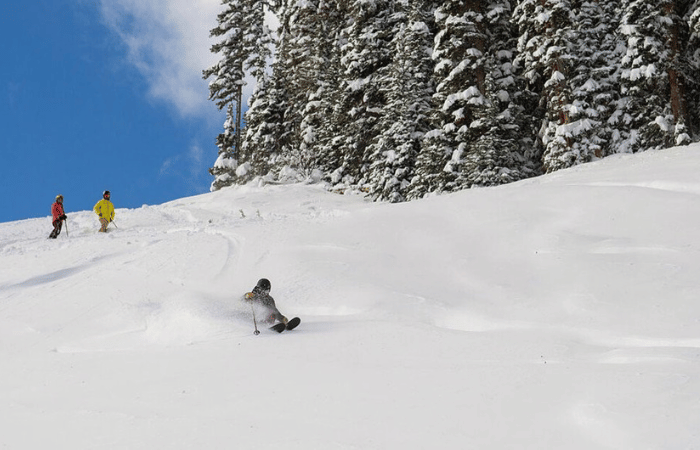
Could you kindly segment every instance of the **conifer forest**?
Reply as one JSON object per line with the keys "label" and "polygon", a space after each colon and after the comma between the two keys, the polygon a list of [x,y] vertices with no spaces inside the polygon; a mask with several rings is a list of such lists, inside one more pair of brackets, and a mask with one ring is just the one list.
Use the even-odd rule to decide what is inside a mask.
{"label": "conifer forest", "polygon": [[[336,191],[359,190],[376,200],[398,202],[474,187],[499,185],[589,162],[606,156],[688,144],[700,137],[700,0],[223,0],[217,27],[211,30],[218,62],[202,72],[209,83],[210,99],[227,114],[222,133],[217,136],[218,157],[210,171],[214,178],[211,190],[255,180],[274,183],[308,179],[327,182]],[[243,85],[253,82],[256,88],[245,106],[241,95]],[[268,24],[271,13],[280,24],[273,33]]]}

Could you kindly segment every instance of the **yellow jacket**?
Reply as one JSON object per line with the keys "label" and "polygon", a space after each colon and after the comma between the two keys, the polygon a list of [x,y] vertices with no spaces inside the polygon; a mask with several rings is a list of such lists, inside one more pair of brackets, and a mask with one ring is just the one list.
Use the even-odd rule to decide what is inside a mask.
{"label": "yellow jacket", "polygon": [[110,222],[114,219],[115,213],[113,204],[109,200],[103,199],[96,203],[93,209],[98,216],[107,220]]}

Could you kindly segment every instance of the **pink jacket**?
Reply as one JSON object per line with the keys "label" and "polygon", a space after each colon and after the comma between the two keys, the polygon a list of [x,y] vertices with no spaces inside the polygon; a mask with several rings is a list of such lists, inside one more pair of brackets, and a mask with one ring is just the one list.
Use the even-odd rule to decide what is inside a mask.
{"label": "pink jacket", "polygon": [[64,215],[64,211],[63,206],[62,204],[58,202],[54,202],[52,205],[51,209],[53,220],[54,222],[59,219],[60,216]]}

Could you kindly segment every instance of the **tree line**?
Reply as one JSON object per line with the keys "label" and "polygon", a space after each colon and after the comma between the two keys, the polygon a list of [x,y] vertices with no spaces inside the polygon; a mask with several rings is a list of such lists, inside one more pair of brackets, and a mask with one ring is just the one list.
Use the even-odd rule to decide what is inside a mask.
{"label": "tree line", "polygon": [[[222,134],[217,137],[218,157],[209,172],[214,176],[213,190],[259,178],[269,183],[306,179],[322,180],[339,190],[360,190],[377,200],[396,202],[421,198],[431,193],[450,192],[472,187],[499,185],[585,163],[617,153],[628,153],[687,144],[698,139],[700,94],[700,0],[226,0],[211,35],[219,39],[212,49],[221,59],[202,73],[209,81],[210,99],[227,112]],[[248,72],[256,83],[242,122],[241,90]],[[280,27],[273,33],[266,24],[266,14],[276,14]]]}

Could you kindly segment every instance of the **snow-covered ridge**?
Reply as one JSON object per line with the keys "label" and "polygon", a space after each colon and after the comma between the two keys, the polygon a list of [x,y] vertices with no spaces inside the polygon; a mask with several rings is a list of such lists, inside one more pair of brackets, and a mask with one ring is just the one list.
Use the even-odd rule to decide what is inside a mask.
{"label": "snow-covered ridge", "polygon": [[[473,190],[402,204],[374,204],[356,196],[332,195],[318,186],[237,187],[155,206],[117,210],[116,227],[101,235],[93,212],[68,212],[68,235],[49,241],[50,218],[0,223],[0,445],[8,448],[99,449],[287,448],[298,449],[392,448],[569,449],[673,449],[699,446],[697,403],[700,395],[700,233],[700,146],[614,157],[506,186]],[[272,279],[274,297],[284,315],[302,317],[301,327],[289,333],[253,335],[253,323],[238,298],[262,276]]]}

